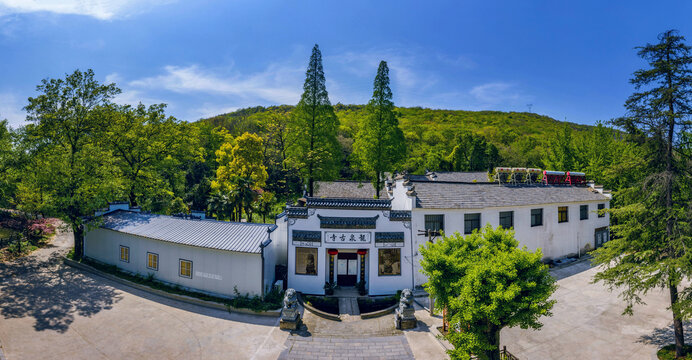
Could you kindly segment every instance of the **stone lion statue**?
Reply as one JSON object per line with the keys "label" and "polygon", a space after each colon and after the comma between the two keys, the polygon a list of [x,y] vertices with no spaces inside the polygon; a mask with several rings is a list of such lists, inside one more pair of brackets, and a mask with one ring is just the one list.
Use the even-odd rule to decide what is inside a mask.
{"label": "stone lion statue", "polygon": [[411,309],[413,306],[413,295],[411,290],[409,289],[404,289],[401,294],[399,305],[399,308],[402,313],[404,310]]}
{"label": "stone lion statue", "polygon": [[291,288],[290,288],[286,290],[283,301],[283,308],[284,310],[297,308],[295,307],[297,307],[298,298],[297,300],[297,294],[295,290]]}

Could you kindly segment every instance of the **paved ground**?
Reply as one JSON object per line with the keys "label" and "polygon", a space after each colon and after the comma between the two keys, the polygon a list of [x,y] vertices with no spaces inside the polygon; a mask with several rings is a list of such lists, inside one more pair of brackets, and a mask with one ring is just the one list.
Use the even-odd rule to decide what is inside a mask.
{"label": "paved ground", "polygon": [[14,263],[0,265],[0,340],[7,360],[30,359],[216,359],[276,359],[283,349],[287,334],[278,329],[276,318],[235,314],[177,302],[143,292],[64,266],[59,257],[71,243],[71,234],[62,234],[54,240],[54,247],[42,249],[30,256]]}
{"label": "paved ground", "polygon": [[[553,297],[558,300],[554,308],[552,317],[542,319],[544,326],[540,331],[524,330],[517,328],[503,330],[501,336],[509,351],[521,359],[650,359],[657,347],[673,342],[671,323],[673,317],[668,310],[669,300],[667,291],[654,291],[643,298],[648,305],[635,307],[633,316],[621,316],[624,305],[615,292],[611,293],[600,284],[591,284],[592,279],[598,268],[590,268],[589,262],[580,262],[552,272],[558,279],[559,287]],[[692,341],[692,326],[687,324],[686,329],[687,341]]]}

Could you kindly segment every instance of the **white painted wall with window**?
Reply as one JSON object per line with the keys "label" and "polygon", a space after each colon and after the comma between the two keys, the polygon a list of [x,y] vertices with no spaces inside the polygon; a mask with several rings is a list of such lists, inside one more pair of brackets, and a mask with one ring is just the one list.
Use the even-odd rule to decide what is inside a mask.
{"label": "white painted wall with window", "polygon": [[[155,279],[174,285],[222,296],[234,296],[234,286],[242,294],[260,295],[262,291],[262,263],[260,254],[242,253],[196,247],[155,240],[101,228],[89,230],[85,237],[85,256],[107,264],[113,264],[126,271],[144,276],[154,274]],[[128,261],[121,261],[122,247],[127,247]],[[155,261],[158,269],[154,269],[151,254],[157,255]],[[183,275],[181,275],[181,259],[189,262],[182,264]]]}

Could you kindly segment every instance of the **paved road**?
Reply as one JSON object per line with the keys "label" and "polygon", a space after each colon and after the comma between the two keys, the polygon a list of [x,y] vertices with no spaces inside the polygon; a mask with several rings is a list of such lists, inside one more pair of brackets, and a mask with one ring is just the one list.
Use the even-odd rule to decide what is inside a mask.
{"label": "paved road", "polygon": [[276,318],[237,314],[181,303],[153,295],[70,268],[61,263],[60,256],[73,243],[71,234],[61,233],[53,243],[53,247],[41,249],[31,256],[10,264],[0,264],[0,340],[7,360],[30,359],[142,359],[276,359],[283,349],[287,334],[278,329]]}
{"label": "paved road", "polygon": [[[627,359],[651,359],[651,355],[661,346],[672,342],[672,316],[668,310],[669,300],[667,291],[654,291],[643,297],[647,305],[634,307],[634,316],[621,316],[625,304],[617,296],[618,292],[609,292],[603,285],[590,283],[598,268],[592,268],[588,262],[581,262],[552,272],[558,279],[559,288],[553,296],[557,301],[551,318],[541,318],[544,325],[540,331],[524,330],[517,328],[503,330],[501,334],[502,343],[506,345],[510,352],[522,359],[606,359],[610,360]],[[687,324],[686,329],[687,341],[692,341],[692,326]]]}

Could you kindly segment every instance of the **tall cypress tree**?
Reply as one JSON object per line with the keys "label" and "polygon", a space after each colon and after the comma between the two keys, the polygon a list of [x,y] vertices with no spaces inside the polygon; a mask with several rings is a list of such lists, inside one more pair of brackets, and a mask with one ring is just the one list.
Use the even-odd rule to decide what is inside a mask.
{"label": "tall cypress tree", "polygon": [[337,174],[342,154],[337,139],[337,132],[339,123],[328,97],[322,63],[322,57],[317,43],[313,48],[306,74],[305,82],[303,87],[304,91],[299,102],[293,112],[287,128],[287,135],[289,142],[287,149],[288,162],[298,169],[308,187],[309,196],[313,196],[315,180],[329,180],[335,178]]}
{"label": "tall cypress tree", "polygon": [[692,278],[692,242],[689,206],[692,196],[689,190],[692,173],[689,168],[690,142],[686,140],[692,114],[692,58],[690,54],[691,47],[685,44],[684,38],[672,30],[659,34],[659,42],[638,48],[638,55],[648,62],[649,68],[636,71],[631,81],[637,92],[630,96],[625,104],[629,115],[614,122],[629,133],[638,143],[642,144],[645,152],[645,171],[640,182],[616,194],[618,202],[624,204],[611,210],[615,220],[611,228],[616,237],[596,252],[596,262],[603,264],[606,268],[595,277],[611,286],[622,286],[624,290],[621,296],[627,301],[626,313],[631,313],[633,304],[642,302],[640,295],[656,287],[669,290],[675,337],[676,357],[681,357],[684,352],[683,320],[692,316],[692,288],[687,287],[679,294],[679,287],[684,285],[684,279]]}
{"label": "tall cypress tree", "polygon": [[384,172],[395,170],[404,158],[406,150],[404,136],[398,122],[392,99],[392,92],[390,88],[389,70],[386,61],[381,61],[375,78],[373,95],[366,107],[366,115],[361,121],[359,130],[354,143],[354,152],[363,168],[372,178],[372,182],[378,198],[383,185]]}

